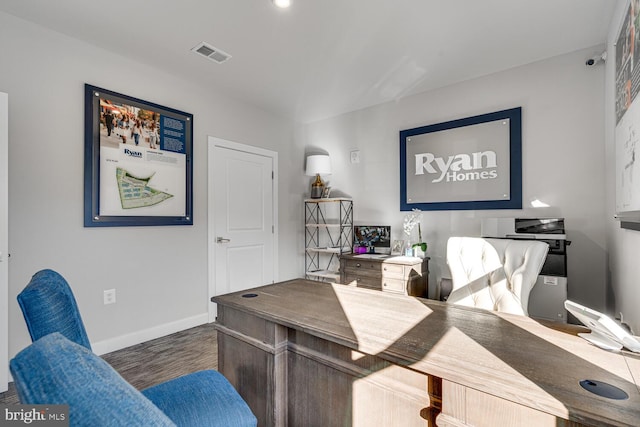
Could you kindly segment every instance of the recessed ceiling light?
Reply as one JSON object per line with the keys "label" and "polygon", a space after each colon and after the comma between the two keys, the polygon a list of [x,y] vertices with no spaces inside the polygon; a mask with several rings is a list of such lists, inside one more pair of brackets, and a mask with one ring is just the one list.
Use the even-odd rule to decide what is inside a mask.
{"label": "recessed ceiling light", "polygon": [[280,8],[287,8],[290,6],[291,2],[290,0],[272,0],[273,4]]}

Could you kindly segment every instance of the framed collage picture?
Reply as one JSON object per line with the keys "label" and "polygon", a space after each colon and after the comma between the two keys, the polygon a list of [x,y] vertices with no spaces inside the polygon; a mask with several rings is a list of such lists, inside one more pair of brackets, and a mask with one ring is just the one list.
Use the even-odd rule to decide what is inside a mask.
{"label": "framed collage picture", "polygon": [[85,89],[85,155],[84,184],[84,227],[124,226],[193,225],[192,210],[192,161],[193,115],[86,84]]}

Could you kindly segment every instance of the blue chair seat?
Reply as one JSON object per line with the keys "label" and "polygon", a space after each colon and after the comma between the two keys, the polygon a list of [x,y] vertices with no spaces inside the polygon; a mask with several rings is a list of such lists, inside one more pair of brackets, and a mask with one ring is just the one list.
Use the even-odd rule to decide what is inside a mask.
{"label": "blue chair seat", "polygon": [[257,420],[245,402],[222,374],[213,370],[204,370],[180,377],[141,391],[143,395],[151,401],[179,426],[221,426],[232,427],[253,426],[257,425]]}
{"label": "blue chair seat", "polygon": [[257,421],[250,409],[227,380],[219,372],[208,370],[186,375],[150,388],[140,392],[128,383],[105,361],[86,348],[69,340],[57,332],[41,338],[19,353],[10,361],[10,368],[20,401],[25,404],[68,404],[70,426],[185,426],[256,427]]}

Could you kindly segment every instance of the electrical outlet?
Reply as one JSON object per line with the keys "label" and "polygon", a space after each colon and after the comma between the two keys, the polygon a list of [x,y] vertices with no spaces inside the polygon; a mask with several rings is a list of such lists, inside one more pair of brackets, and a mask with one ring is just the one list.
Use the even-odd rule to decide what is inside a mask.
{"label": "electrical outlet", "polygon": [[104,305],[117,303],[116,302],[116,291],[115,289],[112,289],[108,290],[104,290],[104,295],[103,293],[104,301]]}
{"label": "electrical outlet", "polygon": [[359,150],[355,150],[350,152],[350,160],[351,164],[356,164],[360,163],[360,152]]}

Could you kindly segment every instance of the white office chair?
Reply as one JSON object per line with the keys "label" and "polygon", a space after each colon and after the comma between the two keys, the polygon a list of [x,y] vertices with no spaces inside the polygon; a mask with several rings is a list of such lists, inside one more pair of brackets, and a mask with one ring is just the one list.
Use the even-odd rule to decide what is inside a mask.
{"label": "white office chair", "polygon": [[450,237],[447,246],[447,261],[452,277],[452,290],[447,300],[450,303],[515,314],[528,315],[528,301],[530,292],[535,284],[548,252],[548,244],[538,241],[460,237]]}

